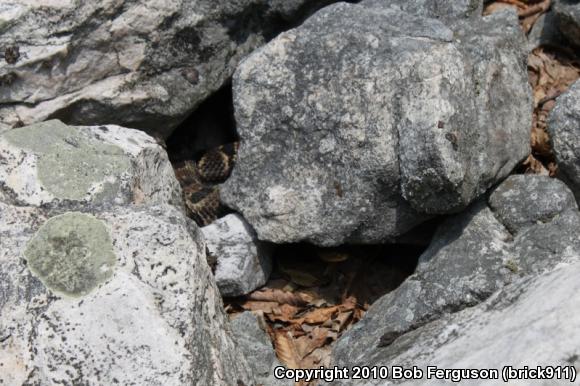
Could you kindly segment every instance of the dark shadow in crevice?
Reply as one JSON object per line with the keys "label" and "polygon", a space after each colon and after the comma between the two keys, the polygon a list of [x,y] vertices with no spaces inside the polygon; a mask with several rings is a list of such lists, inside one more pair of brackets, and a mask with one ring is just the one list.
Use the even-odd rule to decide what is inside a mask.
{"label": "dark shadow in crevice", "polygon": [[178,126],[166,142],[169,156],[172,163],[188,160],[197,160],[206,151],[227,143],[236,142],[238,138],[234,116],[233,101],[231,83],[230,81],[226,85],[202,102],[196,110]]}
{"label": "dark shadow in crevice", "polygon": [[329,298],[338,304],[346,298],[353,296],[359,304],[369,306],[385,294],[395,289],[409,276],[414,272],[419,258],[427,246],[406,244],[370,245],[347,245],[329,248],[324,248],[305,243],[292,244],[276,245],[273,254],[274,268],[270,280],[285,280],[295,285],[312,289],[319,292],[322,297]]}

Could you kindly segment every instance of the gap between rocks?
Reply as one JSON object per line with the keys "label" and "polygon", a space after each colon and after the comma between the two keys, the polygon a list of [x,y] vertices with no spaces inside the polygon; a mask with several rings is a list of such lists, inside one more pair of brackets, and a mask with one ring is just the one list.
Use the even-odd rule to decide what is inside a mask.
{"label": "gap between rocks", "polygon": [[[224,299],[225,309],[232,318],[245,311],[251,311],[263,321],[279,359],[289,367],[309,368],[330,364],[331,345],[344,332],[361,319],[372,303],[385,294],[395,289],[414,272],[418,260],[427,245],[409,244],[358,246],[342,246],[334,248],[322,248],[307,244],[273,245],[273,271],[265,286],[242,297]],[[580,76],[580,58],[577,53],[563,46],[543,44],[531,50],[528,59],[529,80],[533,90],[534,100],[533,125],[531,129],[531,154],[515,172],[557,176],[558,171],[551,148],[547,118],[555,103],[555,99],[569,88]],[[166,142],[170,159],[176,168],[185,161],[198,162],[208,151],[238,141],[232,101],[231,81],[203,102],[174,132]],[[526,34],[532,33],[535,24],[546,10],[540,7],[538,12],[531,12],[531,8],[546,1],[538,1],[526,4],[501,0],[488,3],[484,13],[490,13],[504,6],[516,6],[520,15],[520,22]],[[177,173],[183,188],[188,183]],[[436,223],[424,231],[432,232]],[[217,218],[228,212],[218,211]],[[210,185],[219,190],[219,183]]]}

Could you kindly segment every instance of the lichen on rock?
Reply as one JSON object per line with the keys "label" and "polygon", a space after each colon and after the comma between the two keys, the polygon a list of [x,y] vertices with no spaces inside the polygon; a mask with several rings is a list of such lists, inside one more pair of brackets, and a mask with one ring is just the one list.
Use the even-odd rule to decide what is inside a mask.
{"label": "lichen on rock", "polygon": [[[37,167],[39,180],[48,191],[58,198],[75,200],[82,199],[93,186],[104,183],[108,176],[119,176],[127,172],[130,166],[129,160],[120,147],[97,141],[82,135],[82,132],[59,121],[53,120],[10,131],[4,135],[11,144],[30,150],[39,156]],[[101,190],[116,192],[115,186],[109,186]]]}
{"label": "lichen on rock", "polygon": [[49,219],[37,232],[29,242],[25,251],[25,255],[31,272],[41,280],[43,284],[54,292],[71,296],[81,296],[87,294],[98,285],[112,276],[116,262],[116,258],[110,236],[103,222],[90,215],[76,212],[70,212]]}

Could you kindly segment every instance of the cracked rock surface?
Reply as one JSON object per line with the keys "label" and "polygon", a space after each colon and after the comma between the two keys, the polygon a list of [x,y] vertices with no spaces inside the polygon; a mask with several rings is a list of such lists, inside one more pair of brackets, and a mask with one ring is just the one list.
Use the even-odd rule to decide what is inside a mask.
{"label": "cracked rock surface", "polygon": [[525,40],[519,28],[515,14],[507,12],[450,23],[430,17],[406,12],[399,7],[384,4],[360,5],[342,3],[326,7],[297,28],[283,33],[243,61],[234,75],[234,100],[237,125],[242,140],[236,167],[221,191],[223,201],[241,213],[256,230],[260,239],[276,242],[306,241],[326,246],[344,243],[379,243],[392,240],[433,215],[459,212],[507,175],[529,152],[529,131],[532,105],[525,64]]}
{"label": "cracked rock surface", "polygon": [[[219,293],[205,258],[205,246],[201,232],[174,201],[179,188],[163,150],[148,135],[116,126],[75,127],[52,121],[39,125],[4,131],[0,138],[0,152],[3,161],[0,177],[0,313],[0,383],[11,385],[87,384],[208,385],[253,384],[253,377],[243,356],[234,343]],[[86,154],[78,173],[72,168],[78,156],[76,149]],[[20,180],[12,178],[14,170],[27,178]],[[58,156],[59,162],[53,166],[50,158]],[[45,161],[51,166],[42,172]],[[45,139],[40,147],[39,138]]]}
{"label": "cracked rock surface", "polygon": [[[441,328],[450,320],[461,317],[448,316],[467,308],[476,306],[491,296],[501,291],[507,295],[508,289],[501,289],[513,283],[525,283],[525,278],[540,277],[562,264],[577,264],[580,259],[580,213],[569,189],[559,181],[545,176],[510,176],[491,195],[489,207],[485,202],[478,202],[464,213],[451,217],[440,225],[429,248],[420,257],[417,269],[400,287],[384,296],[372,305],[365,317],[339,340],[334,350],[335,364],[340,366],[400,364],[392,361],[400,355],[419,352],[416,346],[428,345],[428,341],[415,341],[416,345],[400,343],[414,339],[414,330],[435,325]],[[457,331],[457,335],[470,334],[469,329],[476,326],[468,326]],[[555,297],[547,294],[549,301],[560,301]],[[493,326],[482,324],[481,328],[493,330]],[[430,363],[414,356],[419,363]],[[435,357],[441,354],[429,348]],[[487,306],[483,305],[477,308],[484,311]],[[506,342],[503,337],[494,342]],[[446,321],[430,323],[442,318]],[[527,326],[521,326],[523,332]],[[486,351],[481,347],[476,349]]]}
{"label": "cracked rock surface", "polygon": [[60,0],[42,1],[5,0],[0,8],[0,120],[12,126],[33,123],[52,118],[58,118],[70,124],[85,125],[113,124],[142,129],[165,137],[202,101],[225,84],[242,58],[276,34],[281,25],[292,25],[315,9],[331,2],[326,0],[307,1],[197,0],[164,1],[111,0],[79,1]]}

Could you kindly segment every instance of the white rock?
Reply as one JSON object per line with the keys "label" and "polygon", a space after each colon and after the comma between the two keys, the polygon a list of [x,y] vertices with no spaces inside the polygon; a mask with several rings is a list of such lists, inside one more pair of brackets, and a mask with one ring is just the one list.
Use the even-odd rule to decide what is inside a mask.
{"label": "white rock", "polygon": [[[24,384],[26,380],[33,384],[53,384],[58,381],[64,384],[221,385],[251,380],[244,358],[235,347],[228,330],[220,298],[206,263],[202,238],[197,228],[176,209],[170,206],[131,208],[123,207],[90,215],[70,211],[56,217],[41,209],[12,206],[0,203],[0,233],[2,240],[0,251],[0,379],[10,385]],[[108,272],[102,275],[104,265],[90,265],[94,261],[110,255],[114,258],[107,265]],[[65,231],[72,221],[76,228]],[[104,229],[106,237],[98,235]]]}
{"label": "white rock", "polygon": [[56,205],[65,201],[91,205],[108,204],[120,205],[129,203],[144,204],[158,204],[169,203],[178,207],[182,207],[181,192],[166,153],[151,137],[143,132],[112,125],[80,127],[68,126],[57,120],[53,120],[0,133],[0,158],[3,162],[0,172],[0,191],[13,202],[22,205]]}
{"label": "white rock", "polygon": [[269,247],[258,240],[255,233],[249,224],[240,216],[236,214],[232,214],[218,220],[202,229],[209,253],[217,259],[215,274],[217,284],[223,296],[238,296],[246,294],[265,284],[270,274],[272,267]]}

